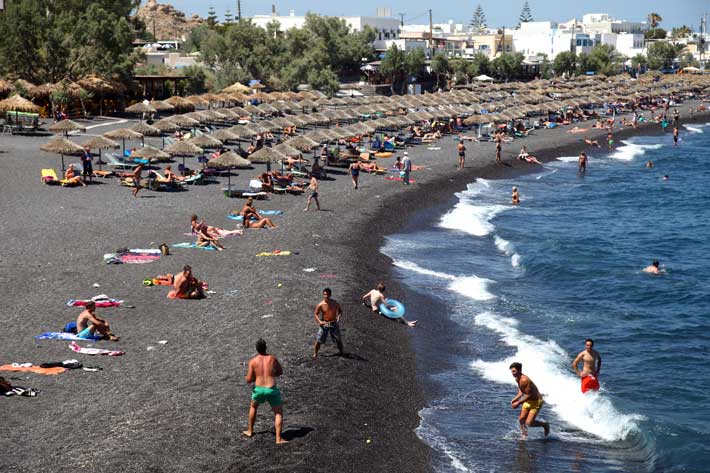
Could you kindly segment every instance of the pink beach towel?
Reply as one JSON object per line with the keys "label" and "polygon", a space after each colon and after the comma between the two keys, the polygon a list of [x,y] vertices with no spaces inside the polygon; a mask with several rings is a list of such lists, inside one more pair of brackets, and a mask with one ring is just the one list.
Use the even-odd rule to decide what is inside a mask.
{"label": "pink beach towel", "polygon": [[119,356],[123,355],[127,352],[123,351],[118,351],[108,350],[93,348],[87,348],[79,346],[76,342],[71,342],[69,346],[72,351],[83,354],[90,355],[96,355]]}

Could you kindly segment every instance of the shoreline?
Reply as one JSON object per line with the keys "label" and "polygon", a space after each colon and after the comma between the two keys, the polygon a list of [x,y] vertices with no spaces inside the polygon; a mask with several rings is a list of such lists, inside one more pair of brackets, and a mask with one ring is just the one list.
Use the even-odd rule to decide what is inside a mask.
{"label": "shoreline", "polygon": [[[515,160],[512,168],[493,164],[493,143],[467,144],[467,170],[455,171],[455,142],[447,134],[428,151],[424,145],[408,149],[414,163],[429,168],[412,174],[418,182],[409,188],[369,175],[361,175],[362,190],[352,190],[348,177],[335,170],[336,181],[323,181],[322,205],[331,211],[302,213],[303,197],[275,196],[256,207],[285,210],[275,231],[248,231],[247,238],[225,240],[227,252],[173,251],[174,255],[149,265],[106,266],[99,255],[122,246],[147,246],[178,241],[192,211],[214,224],[225,225],[227,211],[241,205],[242,200],[221,198],[213,185],[177,194],[145,193],[146,198],[130,200],[129,191],[110,181],[82,189],[39,187],[37,170],[44,165],[56,165],[58,157],[37,153],[39,138],[8,138],[9,153],[0,160],[0,174],[7,196],[0,206],[8,228],[24,228],[36,238],[4,230],[8,246],[0,261],[7,272],[6,328],[0,338],[6,349],[3,362],[40,362],[77,357],[61,342],[31,342],[31,336],[56,328],[77,313],[62,307],[68,298],[103,292],[138,306],[136,310],[100,310],[124,337],[115,347],[128,351],[126,356],[109,359],[81,358],[86,365],[99,364],[105,369],[99,373],[66,373],[55,378],[17,373],[2,374],[13,383],[43,389],[39,397],[20,403],[10,397],[0,418],[9,433],[0,443],[2,469],[21,471],[190,471],[198,467],[206,471],[256,471],[267,466],[273,471],[431,471],[431,450],[414,434],[427,399],[418,373],[411,329],[372,314],[359,305],[359,298],[379,280],[386,279],[390,295],[402,292],[393,276],[391,260],[380,252],[385,237],[400,230],[419,212],[449,203],[455,194],[476,178],[504,178],[541,169]],[[257,438],[249,442],[238,437],[245,424],[248,388],[243,383],[243,365],[254,352],[253,343],[261,335],[284,365],[285,432],[290,430],[293,444],[275,448],[270,430],[272,417],[263,407],[257,421]],[[344,308],[343,342],[352,359],[334,358],[332,344],[325,345],[316,364],[309,359],[316,327],[311,314],[326,284]],[[141,288],[143,277],[176,271],[186,262],[218,292],[207,301],[167,301],[161,288]],[[544,162],[581,148],[578,137],[559,130],[539,130],[530,137],[503,146],[506,161],[524,144]],[[299,252],[289,258],[252,258],[256,252],[279,248]],[[615,133],[616,139],[652,133],[650,125]],[[697,115],[690,121],[682,111],[681,124],[710,121],[710,114]],[[100,439],[91,452],[83,449],[92,435]],[[255,171],[243,171],[232,182],[245,182]],[[37,423],[44,426],[41,432],[27,433]],[[154,349],[158,339],[169,340],[163,348]],[[316,273],[301,271],[316,266]]]}

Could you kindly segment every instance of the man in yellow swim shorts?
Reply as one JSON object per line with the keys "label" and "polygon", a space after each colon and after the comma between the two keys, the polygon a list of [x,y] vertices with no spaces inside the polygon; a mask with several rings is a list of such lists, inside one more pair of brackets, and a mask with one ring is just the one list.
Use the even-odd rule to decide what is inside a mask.
{"label": "man in yellow swim shorts", "polygon": [[519,418],[519,422],[522,435],[524,438],[528,435],[527,427],[543,427],[545,436],[549,436],[550,428],[549,423],[536,420],[538,414],[544,403],[543,399],[538,389],[532,380],[522,373],[522,363],[515,362],[510,365],[511,372],[519,388],[517,395],[511,401],[511,405],[514,410],[522,404],[522,407]]}

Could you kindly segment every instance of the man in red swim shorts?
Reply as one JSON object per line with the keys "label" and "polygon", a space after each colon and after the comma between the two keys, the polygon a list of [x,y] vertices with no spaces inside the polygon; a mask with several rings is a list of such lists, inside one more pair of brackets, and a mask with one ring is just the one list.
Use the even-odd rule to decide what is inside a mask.
{"label": "man in red swim shorts", "polygon": [[[572,364],[574,370],[581,379],[581,389],[584,394],[590,390],[596,391],[600,389],[600,385],[598,380],[598,376],[602,365],[602,361],[601,357],[597,351],[593,349],[594,342],[591,338],[585,339],[585,349],[577,355]],[[583,365],[581,372],[578,366],[581,361]]]}

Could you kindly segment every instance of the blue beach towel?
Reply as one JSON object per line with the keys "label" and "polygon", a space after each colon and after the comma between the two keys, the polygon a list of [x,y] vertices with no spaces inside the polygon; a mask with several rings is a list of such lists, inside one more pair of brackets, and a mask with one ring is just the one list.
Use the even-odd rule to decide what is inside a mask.
{"label": "blue beach towel", "polygon": [[212,246],[208,246],[202,247],[193,242],[186,242],[184,243],[180,243],[172,245],[173,248],[192,249],[208,250],[212,250],[213,251],[217,249]]}
{"label": "blue beach towel", "polygon": [[[258,214],[270,216],[277,215],[282,215],[284,211],[278,210],[263,210],[258,212],[260,213]],[[238,215],[231,214],[226,217],[229,219],[239,221],[243,221],[243,217],[240,215]],[[254,218],[250,219],[253,220],[257,220]]]}
{"label": "blue beach towel", "polygon": [[65,332],[47,332],[40,335],[34,337],[35,339],[54,340],[71,340],[75,341],[98,340],[102,339],[102,336],[98,335],[91,336],[86,338],[80,337],[76,334]]}

